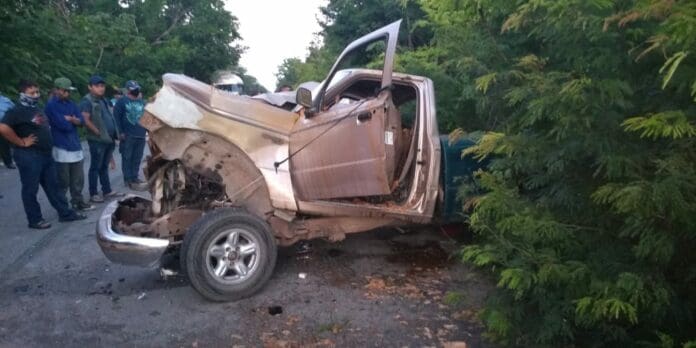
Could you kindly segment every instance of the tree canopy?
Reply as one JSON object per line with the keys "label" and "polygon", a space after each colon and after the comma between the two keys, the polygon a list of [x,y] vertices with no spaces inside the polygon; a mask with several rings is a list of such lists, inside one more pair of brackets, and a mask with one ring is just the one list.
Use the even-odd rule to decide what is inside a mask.
{"label": "tree canopy", "polygon": [[102,74],[111,87],[121,87],[126,80],[134,79],[140,82],[146,93],[154,93],[160,84],[162,74],[169,72],[183,73],[208,83],[215,70],[236,68],[243,49],[236,43],[239,38],[237,18],[224,9],[224,2],[220,0],[97,0],[93,1],[79,0],[33,0],[13,1],[3,0],[0,9],[0,54],[3,63],[0,67],[3,82],[0,89],[5,94],[14,95],[18,79],[25,78],[37,80],[44,87],[52,86],[53,79],[62,76],[70,78],[82,92],[86,92],[86,83],[91,74]]}

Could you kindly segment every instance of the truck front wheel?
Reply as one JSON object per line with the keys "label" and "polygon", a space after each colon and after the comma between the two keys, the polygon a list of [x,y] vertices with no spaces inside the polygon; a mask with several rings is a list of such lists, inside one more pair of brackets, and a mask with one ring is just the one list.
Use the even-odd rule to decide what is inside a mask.
{"label": "truck front wheel", "polygon": [[181,265],[191,284],[202,296],[212,301],[233,301],[248,297],[258,292],[271,277],[276,261],[277,247],[270,226],[260,218],[240,209],[227,208],[216,210],[206,214],[191,226],[185,236],[181,251]]}

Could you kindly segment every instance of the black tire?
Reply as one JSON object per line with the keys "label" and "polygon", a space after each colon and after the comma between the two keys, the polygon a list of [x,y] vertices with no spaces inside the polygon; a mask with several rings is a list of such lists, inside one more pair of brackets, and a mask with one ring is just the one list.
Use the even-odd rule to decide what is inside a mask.
{"label": "black tire", "polygon": [[[224,208],[207,213],[190,226],[184,238],[180,256],[182,272],[187,276],[192,286],[204,297],[209,300],[219,302],[233,301],[248,297],[260,291],[272,275],[275,266],[277,255],[277,247],[271,228],[264,220],[241,209],[231,208]],[[236,259],[235,265],[241,262],[246,264],[245,259],[256,266],[248,268],[246,274],[238,272],[236,267],[227,264],[233,261],[224,261],[211,254],[214,247],[217,255],[221,249],[227,250],[230,245],[253,246],[259,253],[243,257],[238,246],[236,251],[231,251],[235,256],[225,253],[224,260]],[[247,239],[248,244],[229,244],[231,233],[237,233],[237,242]],[[215,274],[220,262],[226,262],[221,276]],[[223,244],[218,244],[221,239]]]}

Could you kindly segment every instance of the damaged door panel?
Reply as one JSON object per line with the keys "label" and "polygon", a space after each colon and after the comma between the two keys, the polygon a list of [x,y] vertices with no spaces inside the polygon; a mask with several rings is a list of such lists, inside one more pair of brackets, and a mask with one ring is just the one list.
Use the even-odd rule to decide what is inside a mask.
{"label": "damaged door panel", "polygon": [[[287,105],[291,99],[284,95],[251,98],[218,91],[212,86],[182,75],[164,74],[162,88],[147,106],[140,122],[148,131],[150,154],[144,171],[150,188],[149,197],[130,197],[107,204],[97,225],[97,239],[106,256],[112,261],[129,265],[154,266],[165,251],[179,253],[183,269],[194,288],[206,298],[215,301],[230,301],[250,296],[258,292],[269,279],[276,261],[277,247],[317,237],[340,242],[347,234],[368,231],[379,227],[438,222],[438,202],[454,202],[451,184],[453,174],[469,175],[479,167],[470,164],[465,171],[441,169],[441,141],[437,127],[433,81],[424,77],[392,72],[400,20],[366,35],[348,45],[321,83],[304,83],[295,105]],[[340,69],[343,61],[358,49],[379,41],[384,42],[384,60],[382,69]],[[448,166],[455,168],[451,163],[457,154],[448,153]]]}
{"label": "damaged door panel", "polygon": [[350,104],[335,104],[328,111],[320,113],[308,119],[304,117],[298,122],[290,137],[290,152],[295,155],[290,159],[291,173],[297,197],[306,200],[383,195],[390,195],[396,162],[395,149],[401,130],[398,112],[391,101],[391,93],[384,91],[379,97]]}

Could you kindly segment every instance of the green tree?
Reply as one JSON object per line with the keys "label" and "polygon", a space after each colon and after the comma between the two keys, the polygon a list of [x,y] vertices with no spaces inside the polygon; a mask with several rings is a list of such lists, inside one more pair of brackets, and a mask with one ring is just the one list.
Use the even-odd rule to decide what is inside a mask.
{"label": "green tree", "polygon": [[21,78],[37,79],[42,86],[51,86],[52,80],[59,76],[66,76],[72,79],[85,94],[87,77],[94,73],[102,74],[113,87],[121,86],[128,79],[139,80],[147,93],[154,93],[161,82],[161,75],[168,72],[183,73],[208,83],[214,71],[237,66],[242,48],[234,44],[239,38],[236,18],[224,9],[224,2],[220,0],[157,0],[149,1],[131,0],[113,1],[101,0],[95,1],[73,0],[51,1],[29,0],[17,2],[5,1],[0,11],[0,55],[4,64],[0,67],[0,75],[6,83],[0,86],[0,91],[11,95],[15,93],[14,85]]}
{"label": "green tree", "polygon": [[277,79],[277,83],[276,88],[283,85],[288,85],[296,88],[300,83],[305,82],[301,80],[302,76],[302,72],[301,71],[303,63],[299,58],[286,58],[281,64],[278,68],[278,72],[275,74]]}

